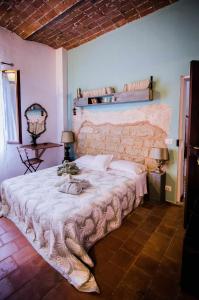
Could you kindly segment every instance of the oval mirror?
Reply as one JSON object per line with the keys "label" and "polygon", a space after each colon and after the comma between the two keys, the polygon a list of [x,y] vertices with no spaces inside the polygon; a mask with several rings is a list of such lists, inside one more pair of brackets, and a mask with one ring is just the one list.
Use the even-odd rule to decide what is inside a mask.
{"label": "oval mirror", "polygon": [[39,104],[35,103],[28,107],[25,112],[25,116],[27,120],[28,126],[28,131],[31,135],[33,139],[33,144],[35,139],[36,142],[36,138],[37,138],[43,133],[46,131],[46,119],[48,115],[46,110]]}

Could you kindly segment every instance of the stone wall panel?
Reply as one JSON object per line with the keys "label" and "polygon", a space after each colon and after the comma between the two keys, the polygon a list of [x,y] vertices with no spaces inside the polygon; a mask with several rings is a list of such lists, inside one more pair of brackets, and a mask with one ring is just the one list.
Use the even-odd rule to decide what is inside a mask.
{"label": "stone wall panel", "polygon": [[150,170],[155,168],[156,164],[154,160],[149,158],[150,151],[152,147],[166,147],[165,140],[167,136],[166,132],[162,129],[158,127],[151,124],[147,121],[138,122],[130,124],[123,124],[115,125],[107,123],[100,125],[96,125],[90,122],[85,121],[82,125],[76,137],[77,142],[76,145],[76,151],[78,156],[86,154],[90,154],[94,155],[101,154],[113,154],[114,159],[121,159],[130,160],[143,163],[147,166]]}

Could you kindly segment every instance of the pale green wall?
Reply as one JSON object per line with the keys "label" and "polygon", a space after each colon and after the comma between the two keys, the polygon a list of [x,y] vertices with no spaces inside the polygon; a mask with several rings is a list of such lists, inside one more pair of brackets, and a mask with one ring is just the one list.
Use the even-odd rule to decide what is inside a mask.
{"label": "pale green wall", "polygon": [[[189,74],[189,62],[194,59],[199,59],[199,1],[195,0],[182,0],[143,18],[104,35],[91,42],[85,44],[68,52],[68,100],[70,105],[78,87],[82,89],[91,89],[106,86],[115,86],[118,90],[122,90],[124,83],[147,78],[152,74],[157,83],[155,89],[160,92],[160,97],[151,103],[147,103],[112,105],[104,107],[93,107],[87,109],[110,110],[122,110],[131,107],[139,107],[156,103],[164,103],[172,106],[172,121],[170,127],[169,137],[175,140],[178,138],[178,121],[179,105],[180,83],[180,76]],[[167,184],[172,185],[173,193],[167,192],[166,199],[175,202],[177,169],[177,149],[174,142],[169,148],[171,153],[169,169],[167,175]],[[71,120],[71,115],[69,115],[69,120]]]}

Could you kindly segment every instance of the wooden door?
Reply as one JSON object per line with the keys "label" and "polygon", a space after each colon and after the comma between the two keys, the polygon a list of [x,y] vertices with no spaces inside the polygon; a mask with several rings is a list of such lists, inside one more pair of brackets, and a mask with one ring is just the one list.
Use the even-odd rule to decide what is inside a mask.
{"label": "wooden door", "polygon": [[176,203],[181,203],[179,202],[185,201],[184,200],[186,196],[186,188],[185,184],[186,174],[186,160],[185,151],[187,144],[187,129],[188,121],[187,123],[189,112],[189,107],[190,81],[190,77],[188,76],[181,76],[181,81],[180,79],[181,84],[180,95],[179,116],[179,134],[178,132],[179,141],[178,146],[179,144],[178,153],[178,163],[177,184],[177,194]]}
{"label": "wooden door", "polygon": [[188,224],[190,219],[191,214],[193,213],[196,202],[199,202],[199,163],[198,165],[199,159],[199,61],[191,61],[190,68],[190,99],[189,104],[188,127],[187,150],[187,190],[185,202],[184,224],[186,228]]}

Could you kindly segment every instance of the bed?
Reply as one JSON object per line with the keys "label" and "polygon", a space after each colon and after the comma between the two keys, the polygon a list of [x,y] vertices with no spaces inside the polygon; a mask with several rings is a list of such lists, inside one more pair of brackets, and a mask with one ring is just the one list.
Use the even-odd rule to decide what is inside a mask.
{"label": "bed", "polygon": [[99,292],[99,288],[90,270],[94,265],[87,252],[96,242],[121,225],[122,219],[140,204],[146,191],[146,171],[139,175],[112,169],[108,169],[104,171],[92,170],[88,168],[82,167],[80,174],[75,176],[76,178],[89,180],[91,186],[78,196],[66,194],[59,192],[57,188],[57,182],[61,179],[57,175],[57,166],[33,173],[12,178],[4,181],[1,186],[0,216],[7,217],[13,221],[41,256],[52,266],[59,272],[78,290],[84,292]]}

